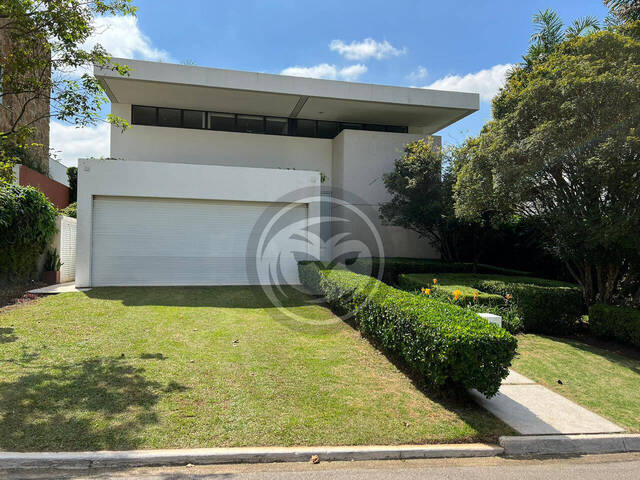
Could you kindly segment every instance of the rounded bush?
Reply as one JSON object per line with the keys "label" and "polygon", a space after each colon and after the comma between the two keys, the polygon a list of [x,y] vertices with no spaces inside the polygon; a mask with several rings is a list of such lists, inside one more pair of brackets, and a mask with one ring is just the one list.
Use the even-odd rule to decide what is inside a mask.
{"label": "rounded bush", "polygon": [[32,187],[26,187],[0,182],[0,242],[3,246],[0,250],[0,282],[5,283],[26,280],[35,272],[38,259],[50,243],[56,231],[56,209],[46,198],[43,193]]}

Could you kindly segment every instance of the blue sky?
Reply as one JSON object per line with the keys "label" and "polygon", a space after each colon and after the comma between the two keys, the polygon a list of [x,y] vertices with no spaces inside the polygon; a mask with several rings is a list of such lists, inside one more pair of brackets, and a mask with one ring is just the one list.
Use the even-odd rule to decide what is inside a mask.
{"label": "blue sky", "polygon": [[[95,39],[115,55],[180,63],[188,60],[202,66],[276,73],[290,73],[392,85],[438,88],[480,92],[482,97],[481,110],[441,132],[445,143],[458,143],[467,136],[476,134],[490,115],[490,99],[502,82],[509,64],[517,62],[525,51],[532,31],[531,16],[540,9],[554,8],[567,23],[580,16],[593,15],[601,19],[608,13],[600,0],[542,0],[430,1],[326,0],[309,2],[301,0],[263,1],[184,0],[180,2],[161,0],[137,0],[138,12],[137,19],[107,19],[101,27],[102,34]],[[80,130],[54,123],[52,127],[52,144],[65,164],[74,164],[77,156],[108,156],[108,129],[103,126]]]}

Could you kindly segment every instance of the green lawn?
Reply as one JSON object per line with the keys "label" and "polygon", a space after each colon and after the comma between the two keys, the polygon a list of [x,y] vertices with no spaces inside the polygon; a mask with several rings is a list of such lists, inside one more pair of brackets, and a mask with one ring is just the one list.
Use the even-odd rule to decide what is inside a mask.
{"label": "green lawn", "polygon": [[[75,450],[280,445],[437,443],[491,440],[511,430],[470,402],[450,403],[419,388],[354,330],[342,322],[318,325],[295,322],[273,308],[259,288],[239,287],[204,288],[106,288],[47,297],[33,303],[0,311],[0,450]],[[290,290],[289,308],[313,320],[330,320],[334,318],[326,307],[308,304],[309,297]]]}
{"label": "green lawn", "polygon": [[[586,344],[577,340],[552,338],[534,335],[518,335],[519,354],[514,363],[513,368],[520,373],[624,427],[630,431],[640,432],[640,360],[621,355]],[[561,380],[563,385],[558,384],[556,380]]]}

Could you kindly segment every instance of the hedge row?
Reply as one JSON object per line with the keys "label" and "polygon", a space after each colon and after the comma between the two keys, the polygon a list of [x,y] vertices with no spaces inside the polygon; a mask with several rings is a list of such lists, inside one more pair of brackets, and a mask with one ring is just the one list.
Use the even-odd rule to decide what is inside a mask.
{"label": "hedge row", "polygon": [[[423,273],[472,273],[474,268],[472,263],[455,262],[450,262],[434,259],[415,259],[411,258],[393,257],[395,258],[384,258],[383,271],[381,280],[389,284],[398,284],[398,278],[400,274]],[[376,257],[352,259],[346,262],[348,269],[356,273],[373,276],[378,279],[381,263],[381,259]],[[482,264],[477,264],[477,273],[486,273],[508,275],[528,275],[528,272],[503,268]]]}
{"label": "hedge row", "polygon": [[453,282],[452,284],[444,283],[440,279],[435,289],[432,283],[432,275],[416,274],[401,274],[398,278],[398,284],[401,289],[408,291],[419,291],[423,288],[429,288],[431,297],[438,299],[444,298],[449,299],[453,298],[453,292],[457,290],[462,293],[456,301],[457,304],[464,306],[473,305],[475,304],[488,306],[505,305],[505,298],[501,295],[482,292],[470,286]]}
{"label": "hedge row", "polygon": [[419,296],[393,288],[371,277],[354,273],[343,269],[324,270],[315,262],[302,262],[299,267],[300,277],[303,284],[313,291],[324,296],[332,309],[340,315],[351,313],[358,328],[384,349],[398,356],[427,382],[435,386],[456,385],[475,389],[489,396],[493,395],[498,391],[502,379],[506,377],[517,346],[516,339],[503,329],[488,323],[473,313],[460,307]]}
{"label": "hedge row", "polygon": [[634,308],[601,304],[597,304],[590,307],[589,312],[589,327],[592,333],[597,336],[606,339],[613,339],[633,346],[640,347],[640,310]]}
{"label": "hedge row", "polygon": [[24,187],[17,185],[13,185],[0,181],[0,236],[2,243],[0,250],[0,284],[26,280],[35,272],[37,261],[53,237],[56,231],[56,209],[39,190],[33,187]]}
{"label": "hedge row", "polygon": [[[511,312],[521,320],[524,330],[531,333],[564,334],[571,333],[576,327],[584,311],[581,292],[578,287],[568,283],[531,277],[495,275],[451,274],[437,275],[440,290],[468,289],[467,292],[477,291],[492,295],[484,304],[494,306],[500,303],[495,301],[497,296],[504,305],[507,295],[511,296],[508,302]],[[415,275],[401,275],[399,279],[403,285],[412,285],[411,291],[431,284],[432,275]]]}

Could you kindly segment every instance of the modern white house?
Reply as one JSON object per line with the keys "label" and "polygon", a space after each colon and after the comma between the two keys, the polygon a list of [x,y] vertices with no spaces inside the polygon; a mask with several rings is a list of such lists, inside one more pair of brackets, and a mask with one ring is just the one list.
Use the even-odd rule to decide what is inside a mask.
{"label": "modern white house", "polygon": [[[357,208],[368,217],[379,234],[386,257],[437,257],[429,243],[409,230],[380,224],[378,206],[390,198],[381,176],[390,171],[406,143],[429,136],[479,109],[479,94],[343,82],[123,59],[113,59],[132,68],[128,78],[98,67],[95,73],[110,98],[112,112],[131,123],[129,130],[111,129],[110,160],[79,160],[76,283],[77,287],[121,285],[209,285],[262,283],[247,266],[256,262],[248,245],[260,243],[259,220],[286,209],[284,218],[306,227],[306,233],[274,239],[261,254],[280,261],[286,281],[297,282],[297,269],[291,251],[304,249],[308,258],[332,259],[331,242],[317,242],[336,234],[310,219],[335,215],[350,216],[350,211],[337,212],[341,207],[324,201],[334,191],[347,191],[357,198]],[[342,231],[356,239],[362,233],[341,222]]]}

